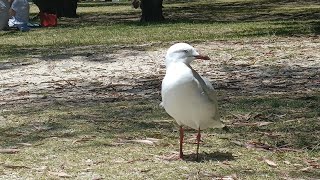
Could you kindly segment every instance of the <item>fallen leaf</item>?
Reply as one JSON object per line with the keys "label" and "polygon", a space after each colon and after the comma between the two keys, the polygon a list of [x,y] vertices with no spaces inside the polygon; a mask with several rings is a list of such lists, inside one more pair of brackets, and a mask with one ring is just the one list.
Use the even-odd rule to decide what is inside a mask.
{"label": "fallen leaf", "polygon": [[279,135],[281,134],[270,132],[258,132],[258,133],[272,138],[276,138],[282,135]]}
{"label": "fallen leaf", "polygon": [[[232,175],[221,177],[222,180],[238,180],[238,178],[236,174],[232,174]],[[217,180],[220,178],[216,178]]]}
{"label": "fallen leaf", "polygon": [[313,168],[309,166],[310,167],[307,167],[300,169],[300,171],[305,172],[311,172],[309,171]]}
{"label": "fallen leaf", "polygon": [[236,140],[232,140],[231,142],[239,146],[243,146],[244,144],[241,142]]}
{"label": "fallen leaf", "polygon": [[121,140],[121,142],[126,143],[140,143],[144,144],[153,145],[159,141],[159,139],[151,138],[145,138],[147,139],[143,139],[127,140]]}
{"label": "fallen leaf", "polygon": [[137,159],[134,159],[126,162],[129,163],[133,163],[139,161],[148,161],[150,159],[146,158],[143,159],[141,158]]}
{"label": "fallen leaf", "polygon": [[47,166],[42,166],[33,168],[31,169],[38,171],[43,171],[47,169]]}
{"label": "fallen leaf", "polygon": [[238,127],[249,126],[254,126],[259,127],[268,125],[272,123],[273,122],[267,122],[261,121],[263,122],[251,122],[253,123],[247,122],[239,122],[231,123],[234,125]]}
{"label": "fallen leaf", "polygon": [[304,162],[310,166],[311,167],[315,168],[316,169],[320,169],[320,164],[317,162],[320,160],[314,159],[310,160],[306,159],[304,159]]}
{"label": "fallen leaf", "polygon": [[17,153],[21,150],[17,149],[0,149],[0,153],[11,154]]}
{"label": "fallen leaf", "polygon": [[296,149],[283,147],[281,148],[276,149],[279,151],[288,151],[299,152],[303,152],[303,150]]}
{"label": "fallen leaf", "polygon": [[32,144],[28,143],[17,143],[17,145],[30,146],[32,146]]}
{"label": "fallen leaf", "polygon": [[172,161],[177,161],[182,159],[179,157],[179,153],[178,152],[174,152],[174,153],[169,155],[157,156],[157,158],[161,160]]}
{"label": "fallen leaf", "polygon": [[155,142],[157,142],[161,139],[153,138],[146,138],[146,140],[149,140]]}
{"label": "fallen leaf", "polygon": [[151,169],[142,169],[144,170],[140,170],[140,172],[145,173],[151,171]]}
{"label": "fallen leaf", "polygon": [[17,169],[19,169],[23,168],[30,169],[29,167],[22,165],[13,165],[3,164],[2,166],[6,168]]}
{"label": "fallen leaf", "polygon": [[51,127],[43,125],[33,125],[34,129],[38,131],[46,131],[51,129],[54,127]]}
{"label": "fallen leaf", "polygon": [[60,177],[65,178],[71,178],[72,176],[64,172],[53,172],[49,171],[50,176],[51,175]]}
{"label": "fallen leaf", "polygon": [[244,145],[245,147],[249,149],[254,148],[260,149],[269,150],[269,151],[275,149],[271,146],[260,142],[250,141],[251,142],[246,142]]}
{"label": "fallen leaf", "polygon": [[285,160],[286,161],[282,161],[286,164],[289,165],[292,164],[290,162]]}
{"label": "fallen leaf", "polygon": [[268,159],[265,158],[263,159],[269,166],[273,167],[277,167],[277,164],[274,162]]}
{"label": "fallen leaf", "polygon": [[273,122],[258,122],[256,123],[258,127],[265,126],[271,124]]}
{"label": "fallen leaf", "polygon": [[302,167],[304,165],[296,163],[294,164],[293,165],[293,166],[298,167]]}
{"label": "fallen leaf", "polygon": [[133,142],[146,144],[150,145],[154,145],[154,142],[150,140],[144,139],[146,140],[128,140],[125,142]]}
{"label": "fallen leaf", "polygon": [[72,144],[74,144],[80,142],[86,142],[94,139],[96,137],[94,136],[90,136],[88,137],[83,137],[79,139],[73,141]]}
{"label": "fallen leaf", "polygon": [[239,120],[243,120],[241,121],[245,120],[243,121],[248,121],[252,116],[251,112],[248,113],[243,115],[241,114],[231,114],[234,116]]}

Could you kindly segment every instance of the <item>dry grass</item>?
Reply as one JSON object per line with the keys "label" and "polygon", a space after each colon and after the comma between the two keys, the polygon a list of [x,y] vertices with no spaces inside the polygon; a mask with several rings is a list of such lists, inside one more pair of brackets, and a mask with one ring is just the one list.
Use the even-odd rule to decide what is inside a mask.
{"label": "dry grass", "polygon": [[[82,20],[61,19],[61,27],[35,30],[29,33],[1,32],[0,46],[1,50],[0,115],[0,179],[215,179],[319,179],[320,158],[319,145],[320,138],[319,109],[320,96],[319,91],[319,46],[316,12],[319,8],[319,3],[315,1],[299,1],[295,2],[275,1],[220,0],[215,2],[207,1],[191,1],[182,8],[185,14],[179,13],[184,4],[168,3],[165,8],[166,16],[170,21],[162,24],[140,24],[136,22],[139,12],[121,4],[115,7],[104,3],[94,5],[89,3],[80,5],[79,10]],[[203,75],[212,79],[218,92],[222,117],[228,127],[229,131],[209,129],[203,132],[203,142],[200,147],[200,163],[194,160],[195,147],[193,130],[187,130],[185,148],[186,160],[169,161],[165,158],[178,152],[178,133],[174,121],[158,105],[160,101],[160,85],[163,74],[163,65],[158,61],[164,55],[165,49],[154,50],[176,41],[203,42],[192,43],[214,60],[193,65]],[[207,4],[201,21],[197,15],[203,4]],[[210,15],[213,9],[222,16]],[[249,5],[256,7],[259,11],[251,9]],[[164,38],[163,33],[171,34]]]}

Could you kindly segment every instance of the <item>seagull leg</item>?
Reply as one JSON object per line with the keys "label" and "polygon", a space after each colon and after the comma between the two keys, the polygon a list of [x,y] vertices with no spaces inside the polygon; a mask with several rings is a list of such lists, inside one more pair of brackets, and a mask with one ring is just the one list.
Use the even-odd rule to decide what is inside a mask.
{"label": "seagull leg", "polygon": [[197,147],[196,158],[197,162],[199,158],[199,146],[201,138],[200,129],[200,128],[199,126],[197,137]]}
{"label": "seagull leg", "polygon": [[180,151],[179,158],[183,159],[183,152],[182,148],[184,136],[184,130],[182,126],[180,126]]}

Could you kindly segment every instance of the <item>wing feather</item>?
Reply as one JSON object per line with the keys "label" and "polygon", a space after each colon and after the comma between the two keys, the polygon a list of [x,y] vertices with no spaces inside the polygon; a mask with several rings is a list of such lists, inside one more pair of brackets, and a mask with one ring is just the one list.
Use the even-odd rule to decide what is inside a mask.
{"label": "wing feather", "polygon": [[220,119],[220,115],[218,109],[218,105],[217,96],[216,92],[213,87],[209,80],[205,78],[202,78],[190,65],[189,67],[192,71],[193,75],[198,82],[198,84],[208,98],[215,106],[215,112],[216,112],[213,118],[216,120],[218,120]]}

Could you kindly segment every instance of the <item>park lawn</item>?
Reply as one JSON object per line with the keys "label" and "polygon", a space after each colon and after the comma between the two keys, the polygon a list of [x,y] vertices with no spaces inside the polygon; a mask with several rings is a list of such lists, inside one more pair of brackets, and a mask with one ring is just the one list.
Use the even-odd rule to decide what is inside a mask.
{"label": "park lawn", "polygon": [[69,177],[73,179],[208,179],[217,178],[262,179],[297,178],[310,179],[319,177],[319,111],[316,107],[320,97],[319,94],[304,99],[250,97],[236,97],[229,100],[220,102],[224,120],[228,126],[229,131],[211,129],[203,131],[203,142],[200,147],[200,162],[195,161],[195,132],[191,130],[186,131],[186,141],[184,149],[187,160],[170,161],[165,158],[178,152],[178,131],[172,119],[158,105],[159,101],[151,99],[141,99],[113,102],[99,102],[73,103],[60,101],[47,105],[36,105],[7,109],[1,112],[0,117],[6,120],[5,124],[1,126],[1,147],[10,150],[7,154],[0,153],[0,175],[3,179],[18,177],[36,179],[56,178]]}
{"label": "park lawn", "polygon": [[[210,129],[203,131],[203,142],[200,147],[200,162],[195,161],[194,156],[196,148],[193,129],[186,131],[185,160],[171,161],[166,158],[178,152],[178,129],[174,122],[159,105],[158,97],[141,98],[95,99],[91,101],[69,99],[48,101],[45,94],[42,103],[0,105],[0,179],[58,179],[62,178],[79,179],[226,179],[318,179],[320,175],[319,128],[319,109],[320,95],[318,91],[298,97],[294,92],[269,95],[261,93],[253,94],[230,89],[219,88],[218,93],[222,118],[229,130]],[[167,46],[173,42],[182,41],[197,43],[222,40],[227,41],[246,41],[256,39],[276,40],[280,37],[311,37],[318,38],[320,21],[317,14],[320,10],[320,4],[316,1],[300,1],[288,3],[281,1],[235,0],[219,0],[214,2],[202,0],[185,3],[164,3],[164,10],[167,21],[163,23],[138,23],[140,10],[133,10],[127,2],[115,5],[108,3],[80,3],[78,11],[81,19],[59,19],[60,26],[53,28],[42,28],[26,33],[10,31],[0,32],[0,62],[9,63],[32,61],[33,58],[48,58],[66,54],[76,56],[82,53],[72,48],[80,48],[87,52],[104,51],[100,48],[119,47],[133,48],[138,45],[144,45],[149,49]],[[32,12],[34,16],[37,11],[33,5]],[[248,52],[255,57],[255,53],[242,51],[243,55]]]}
{"label": "park lawn", "polygon": [[[201,1],[192,1],[188,3],[172,3],[164,1],[164,14],[168,21],[161,23],[139,23],[140,10],[136,10],[131,7],[129,3],[121,3],[117,4],[107,3],[79,3],[78,14],[82,17],[78,19],[73,19],[65,18],[59,19],[59,26],[55,28],[46,28],[36,29],[30,32],[26,33],[11,31],[0,32],[1,39],[0,44],[1,51],[0,60],[3,61],[8,58],[20,61],[21,57],[28,58],[36,56],[43,56],[61,54],[65,48],[72,47],[94,45],[102,45],[106,46],[125,45],[150,44],[157,47],[162,47],[173,41],[198,42],[220,40],[283,36],[313,36],[319,34],[320,30],[320,21],[317,14],[320,10],[320,3],[316,1],[296,2],[287,3],[280,1],[267,1],[257,0],[253,1],[241,0],[224,1],[220,0],[215,2],[203,0]],[[31,13],[34,17],[38,11],[36,7],[32,5]]]}

